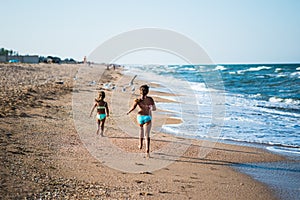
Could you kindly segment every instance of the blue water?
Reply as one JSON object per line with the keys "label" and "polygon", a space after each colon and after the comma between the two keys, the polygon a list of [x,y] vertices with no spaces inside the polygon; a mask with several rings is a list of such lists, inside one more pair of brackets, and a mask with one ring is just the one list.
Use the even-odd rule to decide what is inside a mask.
{"label": "blue water", "polygon": [[291,153],[296,157],[300,156],[300,64],[240,64],[238,65],[137,65],[125,66],[129,73],[136,74],[143,79],[148,80],[149,84],[158,83],[162,86],[150,89],[153,90],[173,93],[176,97],[171,97],[178,103],[158,103],[157,106],[161,109],[172,113],[173,117],[181,118],[184,122],[179,125],[164,125],[162,131],[173,134],[182,134],[184,131],[184,136],[202,139],[215,139],[226,142],[241,142],[251,144],[258,144],[267,145],[269,150],[287,152]]}

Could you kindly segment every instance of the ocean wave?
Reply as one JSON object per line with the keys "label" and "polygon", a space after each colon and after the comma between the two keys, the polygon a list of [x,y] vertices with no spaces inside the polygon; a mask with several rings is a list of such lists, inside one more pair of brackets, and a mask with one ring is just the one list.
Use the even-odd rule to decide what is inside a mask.
{"label": "ocean wave", "polygon": [[170,134],[178,134],[179,132],[179,127],[182,125],[180,124],[173,124],[169,125],[163,125],[162,127],[162,131]]}
{"label": "ocean wave", "polygon": [[287,77],[287,74],[281,73],[276,76],[276,77],[280,78],[281,77]]}
{"label": "ocean wave", "polygon": [[279,72],[283,70],[282,68],[277,68],[276,67],[275,72]]}
{"label": "ocean wave", "polygon": [[300,101],[298,100],[287,98],[289,99],[285,99],[277,97],[270,97],[269,100],[269,102],[275,103],[279,103],[280,102],[288,104],[299,105],[300,103]]}
{"label": "ocean wave", "polygon": [[300,72],[295,72],[291,73],[292,78],[294,76],[298,76],[299,79],[300,77]]}
{"label": "ocean wave", "polygon": [[195,71],[197,70],[193,67],[182,67],[178,68],[178,71]]}
{"label": "ocean wave", "polygon": [[296,154],[300,154],[300,151],[299,146],[291,146],[285,145],[287,146],[283,145],[273,145],[271,146],[266,148],[267,150],[276,152],[280,152]]}
{"label": "ocean wave", "polygon": [[219,65],[217,66],[216,66],[214,70],[218,70],[222,71],[228,69],[223,66]]}
{"label": "ocean wave", "polygon": [[253,72],[258,71],[271,69],[273,67],[262,66],[258,66],[260,67],[253,67],[243,70],[239,70],[238,69],[237,74],[242,74],[246,72]]}
{"label": "ocean wave", "polygon": [[271,114],[272,116],[277,115],[282,117],[286,116],[291,117],[300,117],[299,110],[299,108],[290,108],[277,105],[278,106],[266,105],[256,105],[260,112],[263,112]]}
{"label": "ocean wave", "polygon": [[263,95],[259,93],[255,94],[252,94],[248,96],[251,98],[259,98]]}
{"label": "ocean wave", "polygon": [[[234,132],[230,134],[227,133],[230,129],[223,128],[223,133],[217,135],[211,134],[203,129],[208,128],[204,126],[197,129],[187,126],[183,124],[175,124],[163,125],[162,130],[167,133],[186,137],[198,139],[211,141],[215,141],[227,143],[232,143],[242,145],[258,145],[265,148],[269,150],[288,153],[296,154],[300,154],[300,147],[299,143],[296,139],[296,137],[292,138],[288,140],[283,140],[279,138],[273,138],[271,139],[269,134],[265,133],[255,134],[255,132],[248,134],[243,134],[246,132]],[[209,123],[206,125],[209,126]]]}
{"label": "ocean wave", "polygon": [[278,142],[272,142],[264,140],[259,140],[259,138],[243,138],[224,137],[220,137],[219,140],[229,141],[242,143],[246,143],[256,145],[266,145],[269,147],[265,147],[269,150],[285,151],[291,153],[295,153],[300,154],[300,146],[296,144],[291,143],[289,144],[285,144]]}
{"label": "ocean wave", "polygon": [[283,141],[273,142],[269,141],[268,136],[263,134],[259,135],[245,135],[241,137],[241,135],[239,134],[223,135],[225,134],[218,135],[214,135],[208,134],[204,131],[202,129],[200,134],[199,130],[194,130],[190,132],[181,124],[171,124],[169,125],[163,125],[162,130],[167,133],[171,134],[188,136],[192,138],[208,140],[216,140],[225,142],[237,142],[240,144],[265,145],[269,146],[268,149],[271,150],[271,149],[279,151],[284,151],[292,153],[296,153],[299,154],[300,152],[299,145],[300,144],[294,141]]}
{"label": "ocean wave", "polygon": [[205,83],[199,83],[193,82],[189,82],[189,86],[190,85],[192,90],[194,91],[198,91],[202,92],[205,91],[203,92],[210,91],[206,86]]}
{"label": "ocean wave", "polygon": [[225,117],[224,120],[225,121],[235,122],[233,123],[237,122],[235,121],[242,122],[254,123],[259,124],[265,124],[265,122],[261,121],[257,121],[257,119],[253,118],[238,116],[228,116],[230,117]]}
{"label": "ocean wave", "polygon": [[269,100],[269,102],[283,102],[284,99],[276,97],[270,97]]}
{"label": "ocean wave", "polygon": [[258,66],[260,67],[252,67],[247,70],[250,71],[258,71],[267,69],[271,69],[273,67],[262,66]]}

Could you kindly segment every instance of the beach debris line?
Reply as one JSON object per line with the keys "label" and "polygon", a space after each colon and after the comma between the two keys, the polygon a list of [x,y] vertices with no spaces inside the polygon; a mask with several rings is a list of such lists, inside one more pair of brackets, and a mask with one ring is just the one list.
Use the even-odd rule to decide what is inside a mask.
{"label": "beach debris line", "polygon": [[130,81],[129,83],[122,86],[118,86],[118,88],[114,83],[110,82],[104,83],[99,89],[107,90],[111,91],[112,90],[117,90],[115,89],[120,88],[122,92],[130,91],[128,89],[129,87],[131,92],[135,92],[135,88],[134,81],[136,79],[137,75],[135,75]]}

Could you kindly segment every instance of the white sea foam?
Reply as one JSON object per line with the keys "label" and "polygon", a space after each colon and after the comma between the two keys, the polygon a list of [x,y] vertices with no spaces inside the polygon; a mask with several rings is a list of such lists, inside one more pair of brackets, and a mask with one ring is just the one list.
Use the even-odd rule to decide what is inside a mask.
{"label": "white sea foam", "polygon": [[258,109],[262,114],[263,112],[265,116],[267,114],[271,115],[268,117],[275,116],[281,116],[281,118],[286,118],[283,116],[296,117],[300,117],[300,114],[286,111],[282,111],[271,109],[270,109],[267,107],[253,107],[255,108],[251,108],[255,110]]}
{"label": "white sea foam", "polygon": [[221,70],[222,71],[228,69],[223,66],[219,65],[217,66],[216,66],[215,70]]}
{"label": "white sea foam", "polygon": [[298,148],[290,148],[284,147],[273,146],[265,148],[269,150],[269,151],[280,152],[288,153],[291,154],[289,153],[296,154],[300,154],[300,149]]}
{"label": "white sea foam", "polygon": [[276,68],[275,71],[276,72],[282,71],[282,68]]}
{"label": "white sea foam", "polygon": [[265,124],[264,122],[260,121],[258,121],[254,118],[245,117],[241,116],[228,116],[230,117],[225,117],[225,121],[230,121],[236,123],[237,121],[240,122],[257,123],[258,124]]}
{"label": "white sea foam", "polygon": [[247,71],[245,70],[239,70],[235,73],[240,74],[242,74]]}
{"label": "white sea foam", "polygon": [[206,72],[209,71],[206,66],[205,66],[199,65],[201,66],[195,66],[196,71],[202,72]]}
{"label": "white sea foam", "polygon": [[278,77],[287,77],[287,75],[283,73],[281,73],[276,76]]}
{"label": "white sea foam", "polygon": [[292,75],[290,76],[298,76],[299,79],[300,77],[300,72],[294,72],[290,74]]}
{"label": "white sea foam", "polygon": [[249,97],[256,98],[263,96],[259,93],[256,94],[250,95],[249,96]]}
{"label": "white sea foam", "polygon": [[261,66],[257,67],[252,67],[248,69],[242,70],[238,70],[237,73],[239,74],[243,74],[245,72],[251,72],[265,70],[273,68],[271,67],[264,66]]}
{"label": "white sea foam", "polygon": [[178,134],[178,129],[176,129],[172,127],[163,125],[162,127],[162,131],[166,132],[167,133],[174,134]]}
{"label": "white sea foam", "polygon": [[184,68],[179,68],[178,71],[196,71],[196,69],[195,68],[187,67],[182,67]]}
{"label": "white sea foam", "polygon": [[273,97],[269,98],[269,101],[272,102],[281,102],[285,101],[281,98],[276,97]]}
{"label": "white sea foam", "polygon": [[269,102],[277,103],[281,102],[287,104],[299,105],[300,103],[300,101],[299,100],[291,99],[292,98],[285,99],[277,97],[270,97],[269,100]]}
{"label": "white sea foam", "polygon": [[250,68],[247,70],[252,71],[258,71],[266,69],[271,69],[272,67],[263,66],[259,66],[259,67]]}
{"label": "white sea foam", "polygon": [[205,92],[210,92],[208,91],[213,90],[208,88],[207,88],[205,84],[206,83],[201,83],[189,82],[189,84],[192,90],[196,91]]}
{"label": "white sea foam", "polygon": [[292,99],[285,99],[284,102],[288,104],[292,104],[296,103],[296,101]]}

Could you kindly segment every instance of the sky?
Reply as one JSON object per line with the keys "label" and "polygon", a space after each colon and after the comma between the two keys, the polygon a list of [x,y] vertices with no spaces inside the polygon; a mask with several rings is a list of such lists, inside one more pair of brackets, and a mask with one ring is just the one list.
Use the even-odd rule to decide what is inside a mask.
{"label": "sky", "polygon": [[[81,61],[84,56],[88,56],[100,45],[117,35],[133,30],[145,28],[156,28],[170,30],[184,35],[201,46],[215,63],[300,63],[300,0],[294,0],[172,0],[108,0],[54,0],[48,1],[42,0],[0,0],[0,14],[1,20],[0,47],[14,50],[23,55],[58,56],[62,58],[72,58]],[[176,56],[165,52],[143,50],[125,55],[114,62],[119,63],[144,64],[149,63],[176,64],[184,61]]]}

